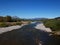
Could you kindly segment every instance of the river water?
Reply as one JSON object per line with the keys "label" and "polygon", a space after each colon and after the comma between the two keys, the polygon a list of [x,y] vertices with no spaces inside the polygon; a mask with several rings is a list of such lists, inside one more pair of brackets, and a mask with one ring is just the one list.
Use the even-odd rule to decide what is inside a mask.
{"label": "river water", "polygon": [[35,22],[24,26],[19,29],[14,30],[1,34],[0,35],[0,45],[49,45],[50,42],[49,41],[53,39],[51,38],[53,37],[49,36],[49,32],[44,31],[40,29],[34,28],[38,25],[42,23],[40,23]]}

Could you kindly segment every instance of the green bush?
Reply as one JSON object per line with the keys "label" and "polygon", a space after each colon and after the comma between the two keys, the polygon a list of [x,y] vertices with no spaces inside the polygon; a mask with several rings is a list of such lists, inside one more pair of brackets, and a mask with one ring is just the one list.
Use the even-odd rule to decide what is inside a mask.
{"label": "green bush", "polygon": [[7,27],[8,25],[6,23],[2,22],[0,22],[0,27]]}
{"label": "green bush", "polygon": [[28,24],[32,23],[30,22],[32,21],[28,21]]}
{"label": "green bush", "polygon": [[21,22],[17,22],[16,25],[21,25],[22,23]]}
{"label": "green bush", "polygon": [[52,29],[52,31],[56,31],[60,30],[60,20],[46,20],[45,22],[44,20],[44,24],[47,28],[48,27]]}

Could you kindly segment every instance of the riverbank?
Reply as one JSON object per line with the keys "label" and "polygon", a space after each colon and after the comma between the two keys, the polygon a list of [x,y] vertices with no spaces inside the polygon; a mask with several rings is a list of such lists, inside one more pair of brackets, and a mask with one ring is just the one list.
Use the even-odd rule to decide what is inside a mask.
{"label": "riverbank", "polygon": [[49,28],[46,28],[44,24],[42,23],[40,23],[36,25],[35,28],[38,29],[39,29],[46,32],[51,32],[53,31]]}
{"label": "riverbank", "polygon": [[4,27],[0,28],[0,34],[10,31],[21,28],[21,27],[25,25],[16,25],[14,26]]}

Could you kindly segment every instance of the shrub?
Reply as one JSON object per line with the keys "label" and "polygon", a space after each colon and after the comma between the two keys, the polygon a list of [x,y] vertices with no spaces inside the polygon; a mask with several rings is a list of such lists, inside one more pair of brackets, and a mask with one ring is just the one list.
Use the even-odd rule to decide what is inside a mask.
{"label": "shrub", "polygon": [[0,22],[0,27],[7,27],[8,25],[6,23],[2,22]]}
{"label": "shrub", "polygon": [[21,25],[22,23],[21,22],[17,22],[16,25]]}
{"label": "shrub", "polygon": [[28,21],[28,24],[32,23],[30,22],[32,21]]}
{"label": "shrub", "polygon": [[60,20],[46,20],[44,23],[45,26],[51,28],[53,30],[51,31],[56,31],[60,30]]}

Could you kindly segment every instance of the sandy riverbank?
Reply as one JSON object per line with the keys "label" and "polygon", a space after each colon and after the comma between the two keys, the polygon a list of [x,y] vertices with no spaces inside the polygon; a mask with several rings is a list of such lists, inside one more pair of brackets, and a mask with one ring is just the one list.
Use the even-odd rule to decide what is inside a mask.
{"label": "sandy riverbank", "polygon": [[4,33],[5,32],[12,31],[12,30],[21,28],[21,27],[25,25],[16,25],[16,26],[4,27],[6,28],[2,27],[4,28],[0,28],[0,34]]}

